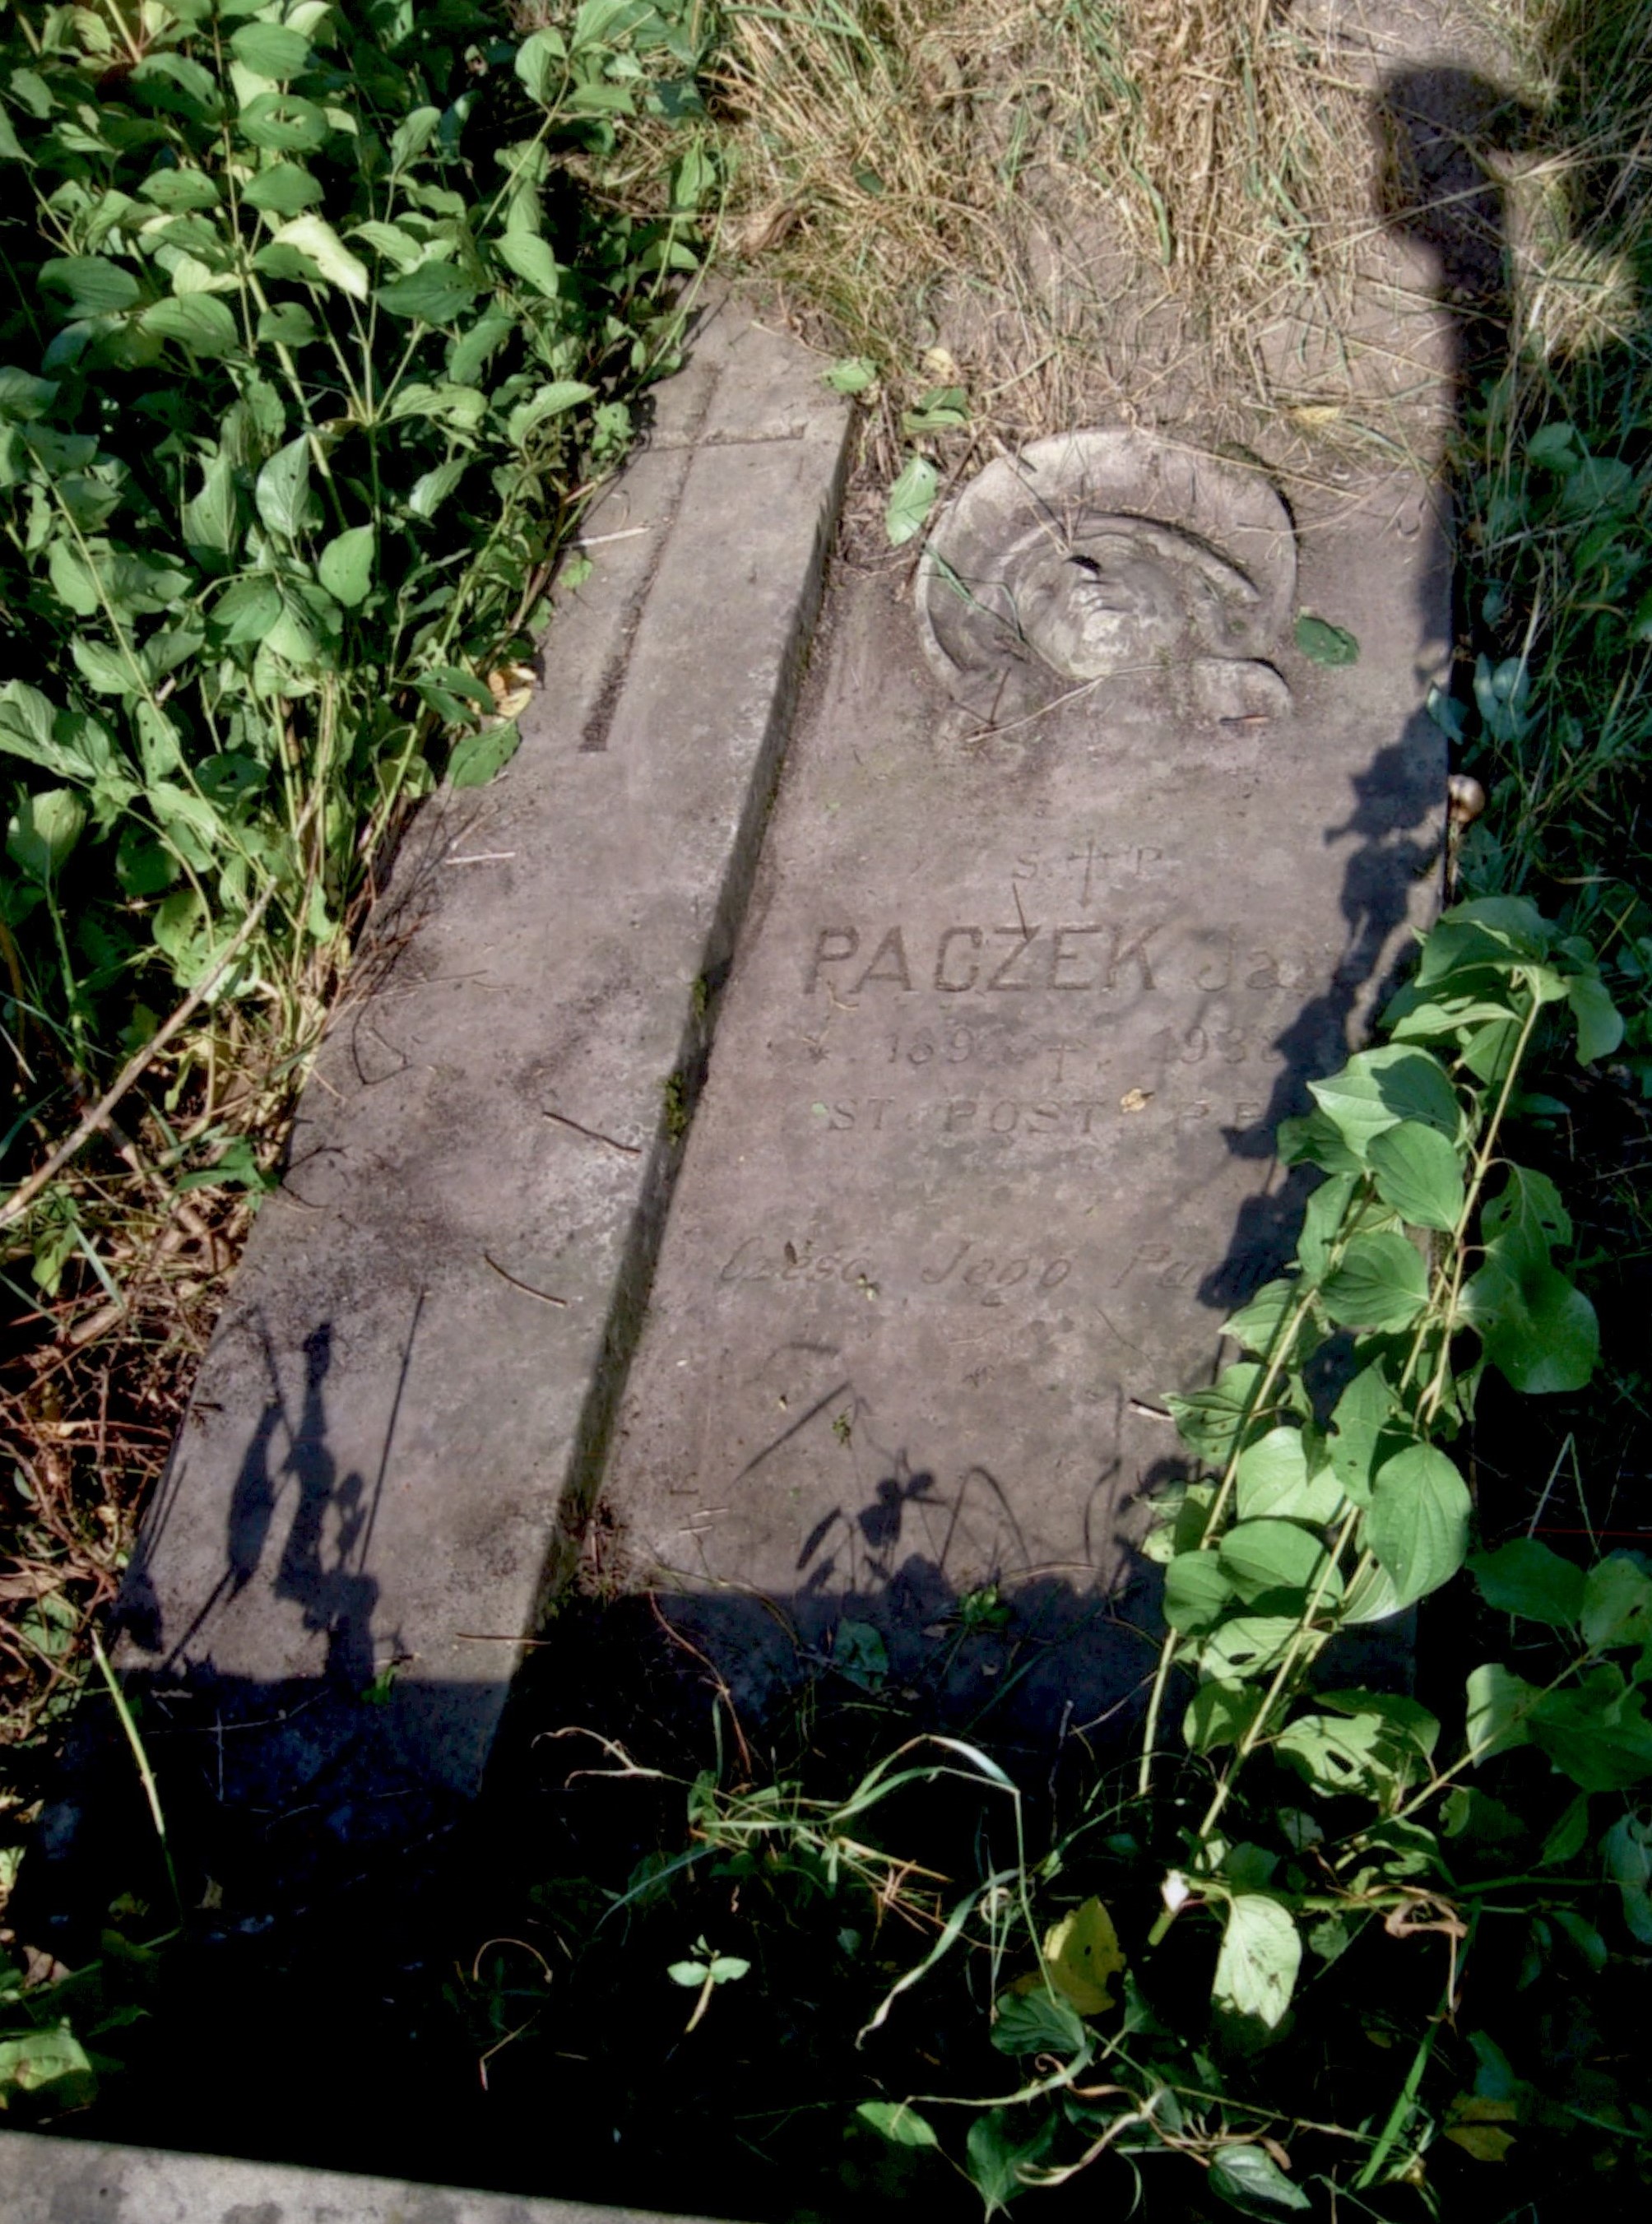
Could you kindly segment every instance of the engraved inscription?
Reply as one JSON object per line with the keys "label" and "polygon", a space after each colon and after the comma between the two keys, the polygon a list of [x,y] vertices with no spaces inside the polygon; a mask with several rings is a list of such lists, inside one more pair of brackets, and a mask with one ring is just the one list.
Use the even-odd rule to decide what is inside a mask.
{"label": "engraved inscription", "polygon": [[[915,1286],[924,1292],[944,1292],[946,1300],[999,1307],[1009,1302],[1048,1297],[1068,1281],[1074,1270],[1074,1260],[1049,1248],[1017,1252],[969,1238],[948,1237],[918,1269]],[[887,1284],[867,1253],[843,1249],[816,1251],[811,1244],[753,1235],[745,1239],[720,1270],[717,1281],[725,1286],[772,1283],[844,1287],[870,1299],[881,1296]],[[901,1278],[912,1286],[910,1266]]]}
{"label": "engraved inscription", "polygon": [[[1180,1104],[1159,1101],[1155,1092],[1137,1089],[1117,1096],[1032,1100],[1007,1097],[926,1097],[904,1105],[888,1096],[813,1100],[804,1115],[813,1129],[827,1136],[876,1134],[925,1128],[950,1139],[990,1138],[1098,1137],[1125,1123],[1138,1128],[1144,1119],[1183,1128],[1214,1119],[1226,1109],[1203,1098]],[[1265,1115],[1266,1107],[1259,1099],[1244,1099],[1233,1103],[1232,1125],[1240,1129],[1252,1127]]]}
{"label": "engraved inscription", "polygon": [[1164,932],[1163,922],[1075,922],[1056,925],[1025,921],[1003,925],[949,924],[931,938],[896,923],[863,933],[857,925],[819,927],[802,978],[805,995],[825,985],[835,998],[854,1001],[873,989],[911,994],[920,982],[948,995],[1041,991],[1107,993],[1124,987],[1150,993],[1157,988],[1151,944]]}

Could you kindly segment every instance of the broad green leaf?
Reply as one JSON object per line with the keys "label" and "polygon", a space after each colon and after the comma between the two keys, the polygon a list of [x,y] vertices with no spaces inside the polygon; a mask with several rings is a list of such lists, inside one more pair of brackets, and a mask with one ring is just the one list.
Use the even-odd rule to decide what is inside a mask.
{"label": "broad green leaf", "polygon": [[270,23],[259,22],[244,24],[230,35],[229,43],[238,61],[256,76],[273,82],[283,82],[305,72],[312,64],[312,50],[308,41],[293,31]]}
{"label": "broad green leaf", "polygon": [[1508,1671],[1502,1664],[1491,1663],[1477,1666],[1466,1679],[1466,1750],[1476,1765],[1510,1747],[1529,1741],[1529,1714],[1539,1696],[1538,1689]]}
{"label": "broad green leaf", "polygon": [[1630,1933],[1643,1946],[1652,1946],[1652,1826],[1633,1815],[1623,1815],[1602,1837],[1601,1852],[1607,1875],[1619,1889],[1624,1921]]}
{"label": "broad green leaf", "polygon": [[933,389],[920,398],[914,408],[903,414],[902,429],[909,438],[968,426],[969,410],[966,389],[959,385]]}
{"label": "broad green leaf", "polygon": [[330,540],[321,552],[317,568],[321,585],[344,608],[355,608],[365,599],[371,586],[375,543],[375,529],[370,526],[363,526],[343,532]]}
{"label": "broad green leaf", "polygon": [[[1243,1362],[1224,1368],[1212,1387],[1182,1395],[1168,1394],[1165,1400],[1184,1445],[1214,1467],[1224,1466],[1243,1429],[1247,1439],[1261,1434],[1269,1423],[1262,1413],[1252,1413],[1247,1421],[1245,1412],[1263,1378],[1264,1369],[1253,1362]],[[1288,1382],[1274,1393],[1278,1403],[1285,1403],[1291,1392]]]}
{"label": "broad green leaf", "polygon": [[221,448],[205,468],[199,492],[185,506],[182,515],[183,537],[192,555],[203,551],[213,556],[227,556],[236,547],[238,536],[238,505],[234,471],[227,454]]}
{"label": "broad green leaf", "polygon": [[1302,1939],[1289,1910],[1264,1893],[1242,1892],[1235,1895],[1230,1907],[1214,1979],[1213,1999],[1218,2009],[1259,2023],[1270,2030],[1277,2028],[1288,2009],[1302,1961]]}
{"label": "broad green leaf", "polygon": [[1598,972],[1592,969],[1567,979],[1566,996],[1576,1023],[1576,1055],[1579,1063],[1586,1065],[1610,1055],[1619,1047],[1624,1035],[1624,1024]]}
{"label": "broad green leaf", "polygon": [[256,339],[260,344],[295,348],[312,344],[322,335],[311,315],[300,304],[288,301],[261,313],[256,328]]}
{"label": "broad green leaf", "polygon": [[447,366],[450,377],[459,385],[472,386],[501,344],[517,330],[516,319],[504,306],[490,300],[474,325],[462,334],[450,346]]}
{"label": "broad green leaf", "polygon": [[38,268],[38,282],[50,295],[60,296],[69,314],[75,318],[91,318],[121,313],[133,306],[142,296],[138,278],[123,265],[100,256],[49,259]]}
{"label": "broad green leaf", "polygon": [[449,263],[432,261],[377,289],[375,300],[394,316],[439,326],[452,324],[469,306],[481,289],[476,282]]}
{"label": "broad green leaf", "polygon": [[1592,1376],[1599,1356],[1599,1325],[1592,1303],[1559,1269],[1518,1256],[1509,1256],[1498,1242],[1489,1248],[1485,1263],[1464,1286],[1460,1317],[1480,1334],[1486,1357],[1516,1390],[1535,1394],[1570,1392],[1584,1387]]}
{"label": "broad green leaf", "polygon": [[1324,1525],[1335,1517],[1345,1494],[1332,1470],[1323,1468],[1310,1479],[1302,1431],[1283,1425],[1270,1431],[1242,1453],[1236,1471],[1236,1508],[1242,1522],[1270,1516]]}
{"label": "broad green leaf", "polygon": [[213,294],[192,293],[153,303],[139,318],[140,328],[151,335],[182,345],[194,354],[210,359],[221,359],[236,354],[243,342],[233,313],[224,300]]}
{"label": "broad green leaf", "polygon": [[306,528],[310,504],[311,446],[308,434],[301,434],[280,449],[262,467],[255,483],[255,500],[261,519],[271,531],[292,540],[300,536]]}
{"label": "broad green leaf", "polygon": [[846,1617],[836,1625],[832,1641],[833,1666],[865,1690],[879,1690],[887,1678],[890,1665],[887,1646],[882,1633],[874,1624]]}
{"label": "broad green leaf", "polygon": [[1087,2052],[1090,2041],[1076,2009],[1069,2001],[1046,1990],[1041,1979],[1036,1981],[1024,1992],[1010,1992],[999,2000],[990,2037],[995,2049],[1013,2057],[1050,2052],[1069,2058]]}
{"label": "broad green leaf", "polygon": [[1447,1793],[1441,1807],[1443,1836],[1478,1849],[1507,1845],[1526,1835],[1525,1826],[1513,1810],[1482,1791],[1459,1784]]}
{"label": "broad green leaf", "polygon": [[274,243],[294,250],[309,258],[329,282],[353,298],[363,301],[368,298],[370,282],[367,268],[345,245],[330,224],[315,213],[305,213],[284,222],[274,233]]}
{"label": "broad green leaf", "polygon": [[861,2103],[855,2111],[857,2118],[897,2145],[912,2148],[936,2148],[940,2145],[934,2129],[909,2103],[869,2101]]}
{"label": "broad green leaf", "polygon": [[507,231],[495,243],[499,256],[514,274],[526,281],[545,300],[556,301],[561,294],[561,273],[549,243],[542,237],[532,233]]}
{"label": "broad green leaf", "polygon": [[1197,1658],[1201,1676],[1223,1681],[1237,1681],[1270,1672],[1278,1665],[1299,1633],[1299,1622],[1295,1616],[1245,1615],[1221,1623],[1207,1636]]}
{"label": "broad green leaf", "polygon": [[1356,1570],[1349,1581],[1341,1608],[1341,1621],[1351,1625],[1366,1624],[1385,1620],[1400,1611],[1402,1604],[1390,1576],[1377,1563],[1370,1560]]}
{"label": "broad green leaf", "polygon": [[1410,1746],[1424,1760],[1432,1759],[1441,1732],[1440,1720],[1420,1703],[1406,1695],[1360,1688],[1321,1693],[1322,1705],[1347,1715],[1371,1714],[1381,1719],[1397,1739]]}
{"label": "broad green leaf", "polygon": [[1489,1086],[1500,1085],[1512,1068],[1521,1032],[1518,1021],[1510,1019],[1491,1023],[1475,1031],[1466,1043],[1462,1055],[1463,1065],[1474,1077]]}
{"label": "broad green leaf", "polygon": [[1576,1858],[1587,1842],[1590,1832],[1589,1795],[1579,1792],[1546,1835],[1537,1858],[1537,1867],[1565,1866]]}
{"label": "broad green leaf", "polygon": [[165,167],[154,172],[136,190],[156,206],[170,211],[196,211],[218,206],[221,198],[217,183],[204,171],[188,167]]}
{"label": "broad green leaf", "polygon": [[66,862],[84,831],[88,816],[85,802],[71,789],[53,787],[22,797],[8,826],[5,845],[7,854],[22,872],[42,885],[53,879]]}
{"label": "broad green leaf", "polygon": [[79,2040],[66,2025],[51,2025],[0,2039],[0,2107],[5,2107],[13,2094],[48,2094],[54,2105],[65,2110],[85,2107],[96,2095],[98,2082],[92,2064]]}
{"label": "broad green leaf", "polygon": [[411,382],[400,389],[388,412],[388,421],[394,422],[408,417],[421,417],[467,433],[476,433],[487,413],[488,397],[478,389],[448,381],[434,386],[420,382]]}
{"label": "broad green leaf", "polygon": [[258,95],[241,111],[234,129],[253,146],[281,153],[315,152],[325,144],[330,128],[325,112],[313,103],[292,93],[272,92]]}
{"label": "broad green leaf", "polygon": [[1641,1646],[1652,1640],[1652,1575],[1643,1562],[1627,1552],[1615,1551],[1590,1567],[1584,1579],[1580,1623],[1585,1641],[1594,1650],[1610,1650],[1630,1645]]}
{"label": "broad green leaf", "polygon": [[[1359,1791],[1383,1802],[1403,1781],[1396,1760],[1403,1761],[1408,1750],[1380,1716],[1371,1712],[1346,1716],[1321,1713],[1298,1717],[1274,1741],[1274,1753],[1318,1791],[1328,1797]],[[1419,1758],[1410,1751],[1412,1763]]]}
{"label": "broad green leaf", "polygon": [[1363,1159],[1371,1139],[1406,1120],[1437,1129],[1454,1145],[1460,1137],[1463,1120],[1456,1093],[1446,1070],[1430,1052],[1412,1046],[1397,1044],[1357,1054],[1336,1077],[1309,1083],[1310,1092],[1357,1156]]}
{"label": "broad green leaf", "polygon": [[1490,966],[1503,972],[1547,958],[1552,932],[1535,905],[1526,898],[1499,896],[1473,900],[1447,911],[1422,942],[1416,977],[1420,987],[1439,982],[1449,976]]}
{"label": "broad green leaf", "polygon": [[1363,1170],[1363,1161],[1351,1148],[1338,1126],[1324,1111],[1317,1109],[1307,1115],[1289,1117],[1278,1122],[1275,1133],[1276,1153],[1283,1165],[1312,1164],[1332,1174],[1357,1174]]}
{"label": "broad green leaf", "polygon": [[211,613],[211,624],[221,630],[227,644],[236,645],[261,641],[281,616],[283,605],[279,588],[273,578],[264,574],[255,574],[234,582],[220,595]]}
{"label": "broad green leaf", "polygon": [[1328,1569],[1327,1556],[1318,1535],[1290,1520],[1263,1519],[1242,1520],[1223,1536],[1216,1555],[1239,1599],[1247,1606],[1254,1605],[1278,1590],[1309,1592],[1322,1581],[1324,1602],[1334,1600],[1340,1595],[1341,1583],[1334,1570]]}
{"label": "broad green leaf", "polygon": [[1201,1683],[1185,1710],[1182,1726],[1183,1738],[1191,1749],[1202,1754],[1227,1743],[1237,1743],[1248,1732],[1263,1706],[1265,1695],[1260,1690],[1239,1682],[1228,1682],[1213,1678]]}
{"label": "broad green leaf", "polygon": [[1166,1570],[1163,1611],[1170,1627],[1186,1633],[1210,1628],[1234,1599],[1234,1588],[1214,1551],[1184,1552],[1170,1561]]}
{"label": "broad green leaf", "polygon": [[1044,1940],[1044,1959],[1049,1979],[1081,2018],[1108,2012],[1116,2004],[1110,1987],[1127,1966],[1109,1911],[1099,1899],[1092,1895],[1050,1929]]}
{"label": "broad green leaf", "polygon": [[38,766],[58,777],[90,781],[97,776],[100,760],[74,743],[63,730],[66,723],[46,697],[21,680],[11,680],[0,688],[0,749]]}
{"label": "broad green leaf", "polygon": [[1312,2204],[1307,2194],[1286,2177],[1269,2152],[1260,2145],[1235,2144],[1219,2148],[1212,2159],[1207,2179],[1212,2190],[1240,2213],[1265,2220],[1285,2213],[1308,2210]]}
{"label": "broad green leaf", "polygon": [[351,227],[350,237],[363,241],[400,270],[411,270],[423,260],[425,250],[420,241],[400,226],[376,220],[370,220]]}
{"label": "broad green leaf", "polygon": [[[413,109],[397,128],[391,138],[390,148],[393,172],[398,173],[419,158],[432,140],[441,122],[441,110],[427,105]],[[518,67],[520,72],[521,50],[518,50]],[[533,45],[532,38],[525,44]]]}
{"label": "broad green leaf", "polygon": [[1569,1244],[1573,1237],[1571,1220],[1554,1183],[1548,1175],[1510,1163],[1505,1169],[1505,1179],[1498,1195],[1485,1204],[1481,1214],[1481,1233],[1485,1243],[1499,1241],[1508,1256],[1514,1248],[1540,1263],[1547,1263],[1551,1244]]}
{"label": "broad green leaf", "polygon": [[535,30],[518,48],[514,62],[514,72],[533,98],[548,105],[563,79],[567,51],[561,32],[546,27]]}
{"label": "broad green leaf", "polygon": [[1464,1210],[1465,1187],[1457,1151],[1451,1140],[1437,1128],[1408,1120],[1374,1136],[1367,1146],[1367,1162],[1376,1178],[1378,1195],[1411,1225],[1448,1232],[1455,1229]]}
{"label": "broad green leaf", "polygon": [[1358,638],[1348,630],[1304,611],[1296,617],[1294,639],[1299,650],[1313,662],[1326,667],[1345,667],[1358,662],[1360,652]]}
{"label": "broad green leaf", "polygon": [[676,216],[692,216],[714,196],[720,174],[716,157],[704,142],[696,142],[682,156],[672,169],[670,185],[670,212]]}
{"label": "broad green leaf", "polygon": [[1359,1181],[1356,1172],[1334,1172],[1313,1191],[1305,1208],[1302,1229],[1298,1241],[1297,1257],[1304,1279],[1315,1285],[1321,1282],[1329,1269],[1331,1256]]}
{"label": "broad green leaf", "polygon": [[508,435],[513,443],[520,447],[536,427],[592,398],[596,390],[586,383],[571,379],[545,383],[511,412],[508,425]]}
{"label": "broad green leaf", "polygon": [[1223,1324],[1223,1333],[1238,1343],[1244,1350],[1264,1359],[1269,1356],[1289,1315],[1302,1302],[1302,1287],[1292,1279],[1282,1278],[1270,1281]]}
{"label": "broad green leaf", "polygon": [[1054,2116],[1030,2116],[1025,2110],[999,2107],[974,2116],[966,2139],[966,2157],[968,2176],[983,2200],[987,2222],[1028,2186],[1021,2170],[1043,2162],[1055,2139],[1057,2126]]}
{"label": "broad green leaf", "polygon": [[1409,1603],[1440,1587],[1458,1571],[1466,1555],[1472,1501],[1454,1463],[1435,1446],[1417,1444],[1390,1457],[1377,1473],[1371,1506],[1364,1517],[1363,1539],[1391,1578],[1400,1606]]}
{"label": "broad green leaf", "polygon": [[1396,1330],[1409,1325],[1428,1300],[1428,1269],[1412,1242],[1398,1233],[1356,1235],[1345,1249],[1340,1264],[1321,1286],[1321,1298],[1329,1317],[1339,1325],[1371,1330]]}
{"label": "broad green leaf", "polygon": [[892,489],[887,501],[885,521],[887,539],[891,546],[903,545],[922,530],[938,493],[939,479],[936,465],[922,456],[911,456]]}
{"label": "broad green leaf", "polygon": [[408,496],[408,507],[413,515],[425,520],[432,518],[439,508],[457,489],[469,465],[469,458],[462,457],[453,458],[424,474],[416,481]]}
{"label": "broad green leaf", "polygon": [[137,694],[143,684],[143,674],[125,654],[105,643],[78,636],[71,642],[71,654],[82,676],[96,692],[117,696]]}
{"label": "broad green leaf", "polygon": [[1652,1724],[1645,1718],[1643,1690],[1626,1682],[1616,1667],[1605,1666],[1591,1672],[1575,1687],[1542,1693],[1533,1707],[1529,1721],[1529,1736],[1554,1765],[1586,1791],[1627,1791],[1652,1779]]}
{"label": "broad green leaf", "polygon": [[1582,1614],[1585,1590],[1584,1571],[1534,1538],[1512,1539],[1496,1551],[1472,1556],[1467,1564],[1486,1604],[1494,1610],[1559,1627],[1574,1627]]}
{"label": "broad green leaf", "polygon": [[868,357],[850,357],[839,359],[822,374],[823,379],[837,392],[846,395],[862,394],[876,383],[879,375],[877,363]]}
{"label": "broad green leaf", "polygon": [[[1361,1507],[1370,1503],[1372,1478],[1384,1437],[1391,1434],[1397,1404],[1379,1362],[1372,1362],[1355,1376],[1340,1395],[1332,1414],[1327,1445],[1333,1472],[1342,1492]],[[1384,1457],[1400,1447],[1390,1444]]]}
{"label": "broad green leaf", "polygon": [[262,212],[283,217],[293,217],[319,204],[325,198],[324,189],[313,174],[301,166],[279,161],[250,179],[240,190],[243,201]]}
{"label": "broad green leaf", "polygon": [[458,788],[485,785],[511,760],[520,742],[520,729],[514,718],[485,724],[463,736],[456,742],[449,760],[448,776],[451,786]]}

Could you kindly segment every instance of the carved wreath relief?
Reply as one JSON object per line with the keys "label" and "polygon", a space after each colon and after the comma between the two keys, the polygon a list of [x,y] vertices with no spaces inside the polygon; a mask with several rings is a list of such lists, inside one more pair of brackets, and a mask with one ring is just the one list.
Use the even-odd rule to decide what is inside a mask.
{"label": "carved wreath relief", "polygon": [[931,538],[919,576],[917,609],[926,659],[955,699],[997,725],[1078,694],[1094,694],[1096,710],[1113,715],[1140,706],[1167,709],[1201,722],[1251,722],[1289,711],[1290,691],[1266,658],[1289,621],[1296,595],[1296,549],[1290,520],[1279,496],[1256,475],[1143,433],[1114,427],[1056,435],[989,464],[951,504]]}

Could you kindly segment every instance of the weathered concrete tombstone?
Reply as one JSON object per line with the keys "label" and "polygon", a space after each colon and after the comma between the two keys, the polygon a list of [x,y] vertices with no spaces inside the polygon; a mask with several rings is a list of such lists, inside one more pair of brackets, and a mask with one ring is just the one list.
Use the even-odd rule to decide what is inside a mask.
{"label": "weathered concrete tombstone", "polygon": [[[1433,901],[1445,757],[1422,704],[1449,642],[1443,570],[1421,484],[1390,479],[1304,537],[1259,474],[1131,431],[1062,435],[987,465],[943,517],[915,575],[917,625],[876,578],[846,578],[787,769],[621,1419],[607,1494],[631,1580],[664,1582],[737,1691],[754,1695],[795,1639],[818,1647],[837,1616],[869,1617],[897,1641],[989,1583],[1017,1600],[1021,1627],[1063,1639],[1021,1683],[1022,1705],[1102,1704],[1141,1673],[1140,1654],[1083,1635],[1132,1569],[1141,1489],[1177,1457],[1163,1395],[1211,1377],[1221,1319],[1288,1255],[1301,1193],[1274,1164],[1273,1128],[1347,1052],[1387,971]],[[1316,667],[1295,645],[1302,604],[1358,635],[1357,663]]]}

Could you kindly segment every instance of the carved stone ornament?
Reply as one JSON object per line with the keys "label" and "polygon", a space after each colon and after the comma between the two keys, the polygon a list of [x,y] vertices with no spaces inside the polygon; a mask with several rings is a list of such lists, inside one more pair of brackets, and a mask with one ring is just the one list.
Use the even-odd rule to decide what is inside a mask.
{"label": "carved stone ornament", "polygon": [[1106,427],[1052,436],[988,464],[948,507],[930,540],[919,572],[916,603],[924,655],[952,697],[998,726],[1080,696],[1100,716],[1145,706],[1204,722],[1252,723],[1289,710],[1289,689],[1266,659],[1291,622],[1296,594],[1296,538],[1283,502],[1259,475],[1144,432]]}

